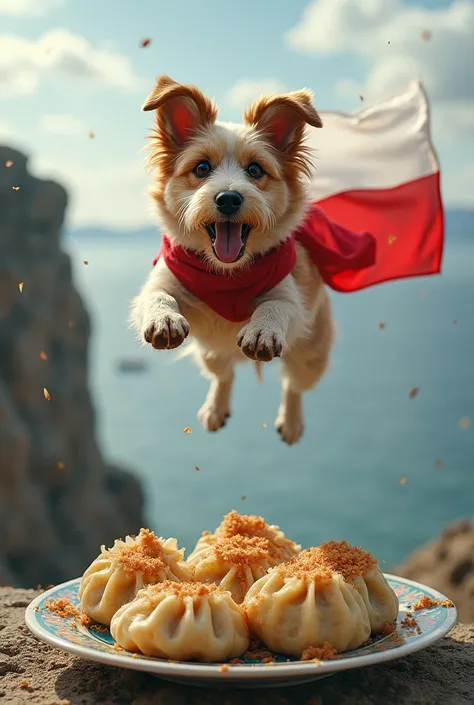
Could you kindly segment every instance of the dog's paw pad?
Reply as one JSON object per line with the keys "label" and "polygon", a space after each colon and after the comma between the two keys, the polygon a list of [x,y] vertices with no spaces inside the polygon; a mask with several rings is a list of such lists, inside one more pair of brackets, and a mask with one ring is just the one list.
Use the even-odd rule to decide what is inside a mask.
{"label": "dog's paw pad", "polygon": [[304,425],[303,420],[298,414],[294,417],[290,418],[286,416],[280,416],[280,414],[275,423],[275,427],[282,440],[288,445],[292,445],[298,442],[301,438],[304,432]]}
{"label": "dog's paw pad", "polygon": [[216,405],[205,403],[198,412],[197,416],[201,424],[206,431],[215,432],[224,427],[230,415],[230,411],[225,407],[219,407]]}
{"label": "dog's paw pad", "polygon": [[166,315],[144,327],[143,336],[144,340],[157,350],[174,349],[180,346],[189,334],[189,325],[185,318],[179,314]]}
{"label": "dog's paw pad", "polygon": [[272,331],[258,330],[252,330],[245,326],[240,332],[237,339],[237,343],[245,355],[251,359],[261,362],[268,362],[276,357],[280,357],[283,349],[283,344],[280,340],[278,335]]}

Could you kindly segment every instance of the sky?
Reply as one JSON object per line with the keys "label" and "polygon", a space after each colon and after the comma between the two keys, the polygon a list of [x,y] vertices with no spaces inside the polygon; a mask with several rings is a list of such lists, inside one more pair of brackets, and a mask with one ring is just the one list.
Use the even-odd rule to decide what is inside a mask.
{"label": "sky", "polygon": [[[445,205],[474,208],[474,0],[242,0],[236,2],[207,0],[0,0],[0,142],[27,152],[34,175],[58,179],[71,193],[68,224],[73,227],[93,225],[114,228],[144,227],[154,218],[146,191],[150,178],[144,167],[146,135],[152,123],[152,115],[140,110],[158,75],[165,72],[178,82],[196,84],[220,105],[220,119],[239,121],[245,106],[263,92],[311,88],[318,110],[356,111],[366,101],[377,100],[416,77],[422,79],[432,105],[432,134],[441,165]],[[143,48],[143,39],[152,40]]]}

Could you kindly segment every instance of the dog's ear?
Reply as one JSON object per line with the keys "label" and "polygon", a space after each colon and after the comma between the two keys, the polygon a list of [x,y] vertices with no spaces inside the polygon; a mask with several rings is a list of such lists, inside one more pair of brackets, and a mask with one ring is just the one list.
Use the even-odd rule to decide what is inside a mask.
{"label": "dog's ear", "polygon": [[301,141],[306,124],[319,128],[323,127],[321,119],[312,103],[313,95],[308,89],[302,90],[280,95],[262,97],[254,102],[244,115],[244,122],[257,127],[273,144],[279,150],[284,151]]}
{"label": "dog's ear", "polygon": [[143,111],[157,110],[157,120],[158,128],[162,135],[170,137],[175,144],[180,147],[186,143],[200,127],[206,126],[214,122],[217,116],[217,108],[197,87],[190,85],[183,85],[175,82],[168,75],[162,75],[157,80],[155,87],[142,106]]}

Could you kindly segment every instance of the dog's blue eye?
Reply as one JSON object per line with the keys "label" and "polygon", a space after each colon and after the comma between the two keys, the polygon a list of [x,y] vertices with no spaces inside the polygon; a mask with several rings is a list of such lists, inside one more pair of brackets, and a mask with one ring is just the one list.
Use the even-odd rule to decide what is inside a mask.
{"label": "dog's blue eye", "polygon": [[261,166],[257,163],[252,163],[248,165],[247,170],[246,170],[250,177],[254,179],[259,179],[264,175],[264,171]]}
{"label": "dog's blue eye", "polygon": [[210,163],[204,159],[194,167],[193,172],[198,178],[204,178],[210,173],[212,168]]}

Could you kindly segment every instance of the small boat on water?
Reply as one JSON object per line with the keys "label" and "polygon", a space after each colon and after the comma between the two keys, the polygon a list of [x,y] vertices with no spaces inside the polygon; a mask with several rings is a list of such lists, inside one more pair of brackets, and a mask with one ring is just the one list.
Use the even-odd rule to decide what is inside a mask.
{"label": "small boat on water", "polygon": [[145,360],[141,359],[124,359],[117,362],[117,370],[122,373],[132,373],[141,372],[147,369],[148,364]]}

